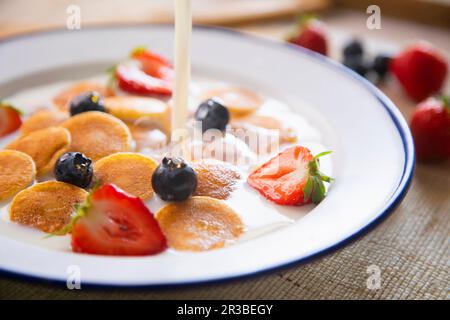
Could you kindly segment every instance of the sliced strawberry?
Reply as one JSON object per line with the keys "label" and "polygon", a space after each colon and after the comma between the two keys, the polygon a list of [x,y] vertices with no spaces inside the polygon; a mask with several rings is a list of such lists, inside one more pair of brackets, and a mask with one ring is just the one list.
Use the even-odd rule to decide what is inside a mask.
{"label": "sliced strawberry", "polygon": [[115,71],[116,78],[118,82],[118,86],[123,90],[129,93],[140,95],[155,96],[153,95],[166,96],[170,96],[172,93],[172,86],[171,82],[154,77],[147,74],[136,66],[130,65],[131,66],[122,65],[118,65]]}
{"label": "sliced strawberry", "polygon": [[283,151],[263,165],[251,174],[248,179],[248,183],[265,197],[274,202],[283,205],[300,205],[310,203],[318,203],[325,197],[326,191],[323,181],[330,183],[332,179],[326,176],[319,171],[319,165],[318,158],[331,152],[324,152],[313,157],[309,149],[301,146],[294,146]]}
{"label": "sliced strawberry", "polygon": [[421,101],[431,95],[440,91],[445,81],[448,70],[448,64],[444,56],[438,50],[428,43],[421,42],[406,49],[399,54],[391,61],[390,66],[391,71],[396,77],[408,95],[413,99],[417,101]]}
{"label": "sliced strawberry", "polygon": [[130,57],[135,60],[139,61],[140,65],[141,66],[120,64],[114,69],[114,74],[120,88],[124,91],[134,94],[150,96],[170,96],[172,93],[174,75],[174,71],[170,63],[163,57],[142,47],[138,47],[132,51]]}
{"label": "sliced strawberry", "polygon": [[72,248],[74,252],[104,255],[139,256],[156,254],[165,250],[167,246],[165,238],[157,222],[152,214],[140,199],[129,195],[112,184],[107,184],[92,192],[85,204],[79,208],[77,214],[60,234],[72,232]]}
{"label": "sliced strawberry", "polygon": [[21,113],[11,105],[0,102],[0,137],[5,136],[17,130],[21,126],[22,122],[21,117]]}
{"label": "sliced strawberry", "polygon": [[136,47],[132,52],[130,56],[134,59],[138,60],[141,64],[142,70],[147,74],[151,76],[169,81],[172,81],[174,78],[174,71],[172,66],[168,60],[161,56],[149,50],[144,47]]}

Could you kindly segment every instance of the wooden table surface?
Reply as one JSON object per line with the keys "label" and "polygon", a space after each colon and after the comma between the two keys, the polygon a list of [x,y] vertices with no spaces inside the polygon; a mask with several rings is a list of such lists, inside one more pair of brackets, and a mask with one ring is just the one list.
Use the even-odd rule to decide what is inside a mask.
{"label": "wooden table surface", "polygon": [[[83,289],[80,293],[45,283],[33,283],[4,277],[0,277],[0,298],[47,298],[54,299],[85,298],[90,299],[107,298],[168,299],[324,299],[400,299],[448,299],[450,283],[449,271],[450,199],[450,162],[429,165],[417,164],[411,187],[403,202],[392,214],[373,230],[345,247],[312,262],[251,279],[213,285],[163,290],[101,290]],[[357,36],[366,41],[370,51],[396,51],[401,46],[417,39],[425,39],[436,44],[449,58],[450,54],[450,30],[415,24],[383,17],[381,30],[370,31],[365,27],[366,13],[335,10],[323,16],[323,20],[328,24],[332,46],[332,57],[339,58],[340,47],[350,36]],[[291,26],[292,20],[286,19],[274,22],[241,24],[236,29],[269,38],[281,40]],[[395,102],[406,118],[410,117],[414,103],[407,98],[395,82],[390,80],[381,88]],[[367,289],[367,268],[371,265],[377,265],[381,271],[381,288],[377,290]],[[444,92],[450,93],[448,81]]]}

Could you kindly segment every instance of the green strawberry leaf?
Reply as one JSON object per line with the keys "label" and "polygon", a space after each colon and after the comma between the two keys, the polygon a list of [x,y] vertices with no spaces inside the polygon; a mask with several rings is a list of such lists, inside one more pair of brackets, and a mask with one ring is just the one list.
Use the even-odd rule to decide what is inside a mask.
{"label": "green strawberry leaf", "polygon": [[0,101],[0,107],[5,107],[10,108],[17,112],[20,116],[23,116],[24,114],[24,112],[11,104],[3,101],[1,99]]}
{"label": "green strawberry leaf", "polygon": [[132,51],[131,50],[130,57],[134,57],[132,56],[137,55],[143,53],[147,50],[147,47],[143,45],[138,45],[140,46],[136,46]]}
{"label": "green strawberry leaf", "polygon": [[331,153],[331,151],[326,151],[318,154],[309,162],[309,176],[304,192],[304,197],[305,203],[311,195],[311,201],[316,204],[320,202],[325,198],[326,194],[326,188],[324,182],[331,183],[334,179],[322,173],[319,168],[320,166],[319,162],[319,158]]}
{"label": "green strawberry leaf", "polygon": [[[85,202],[76,205],[74,209],[74,213],[71,218],[71,219],[62,229],[49,234],[44,238],[47,239],[55,236],[59,236],[66,235],[70,233],[71,233],[75,225],[81,218],[86,217],[87,213],[87,211],[90,207],[92,202],[92,197],[93,191],[91,191],[85,201]],[[94,187],[93,190],[96,190],[96,187]]]}
{"label": "green strawberry leaf", "polygon": [[109,67],[106,71],[108,75],[107,86],[107,87],[112,88],[116,86],[117,79],[116,77],[116,73],[117,65],[112,65],[114,66]]}
{"label": "green strawberry leaf", "polygon": [[448,109],[450,112],[450,100],[449,96],[443,95],[438,98],[443,102],[444,107]]}
{"label": "green strawberry leaf", "polygon": [[325,193],[323,184],[317,177],[313,177],[313,182],[314,180],[313,186],[314,184],[313,190],[312,197],[311,199],[314,204],[316,204],[322,201],[325,196]]}
{"label": "green strawberry leaf", "polygon": [[313,189],[313,181],[312,177],[309,177],[304,189],[304,202],[307,202],[308,200],[311,196]]}

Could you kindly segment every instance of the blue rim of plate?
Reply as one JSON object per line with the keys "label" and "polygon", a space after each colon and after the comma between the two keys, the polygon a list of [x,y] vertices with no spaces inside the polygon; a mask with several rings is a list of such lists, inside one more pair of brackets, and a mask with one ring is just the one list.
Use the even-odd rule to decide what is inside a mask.
{"label": "blue rim of plate", "polygon": [[[160,289],[213,284],[241,280],[263,275],[309,262],[344,247],[351,242],[373,229],[394,211],[404,198],[410,186],[415,166],[415,153],[413,139],[407,123],[400,111],[390,99],[369,81],[345,66],[322,55],[305,48],[290,44],[251,35],[223,27],[200,25],[194,25],[193,30],[206,30],[230,35],[284,50],[294,50],[313,58],[318,62],[328,66],[348,76],[353,80],[359,83],[375,97],[386,110],[394,123],[401,138],[404,149],[405,161],[401,178],[399,183],[392,195],[378,215],[364,227],[337,243],[307,256],[274,266],[243,274],[208,280],[189,281],[171,284],[144,284],[140,285],[110,284],[82,283],[83,288],[119,288],[128,289],[139,288]],[[174,27],[170,24],[126,23],[128,24],[112,24],[92,25],[76,31],[59,28],[52,28],[9,36],[0,38],[0,45],[19,39],[34,37],[51,33],[76,32],[82,32],[109,29],[167,27]],[[21,280],[28,280],[59,285],[66,284],[63,280],[41,277],[0,269],[0,273]]]}

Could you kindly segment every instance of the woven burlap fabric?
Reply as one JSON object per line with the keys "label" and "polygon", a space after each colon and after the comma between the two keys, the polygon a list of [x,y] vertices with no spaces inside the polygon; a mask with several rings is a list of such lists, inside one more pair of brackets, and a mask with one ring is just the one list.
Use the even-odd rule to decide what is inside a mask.
{"label": "woven burlap fabric", "polygon": [[[404,201],[397,210],[376,228],[343,249],[306,264],[252,279],[220,284],[178,289],[152,290],[135,289],[131,290],[110,289],[106,290],[83,289],[79,292],[47,284],[29,282],[9,279],[5,277],[0,278],[0,298],[5,299],[79,299],[254,299],[442,299],[447,299],[450,287],[449,265],[450,163],[434,165],[418,165],[411,188]],[[377,290],[368,289],[366,283],[369,276],[366,269],[371,265],[377,265],[381,271],[381,287]]]}

